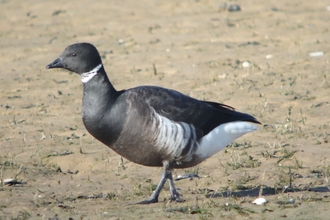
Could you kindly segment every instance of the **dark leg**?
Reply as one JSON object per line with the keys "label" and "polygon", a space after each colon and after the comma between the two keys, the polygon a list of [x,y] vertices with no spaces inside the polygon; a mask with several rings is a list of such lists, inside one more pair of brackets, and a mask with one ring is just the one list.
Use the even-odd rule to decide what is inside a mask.
{"label": "dark leg", "polygon": [[171,167],[169,162],[164,162],[163,167],[163,173],[162,173],[160,181],[155,190],[152,194],[149,199],[136,203],[139,204],[146,204],[157,203],[158,201],[158,197],[160,193],[160,192],[164,185],[167,179],[169,179],[170,190],[171,196],[170,200],[172,201],[183,202],[183,201],[180,196],[176,189],[173,181],[172,172],[172,167]]}
{"label": "dark leg", "polygon": [[172,173],[170,173],[169,177],[168,175],[170,190],[171,196],[170,200],[173,201],[181,202],[185,201],[180,197],[180,195],[177,191],[175,187],[172,175]]}
{"label": "dark leg", "polygon": [[142,201],[137,203],[138,204],[146,204],[157,203],[158,201],[158,197],[160,193],[160,192],[164,185],[167,179],[166,171],[163,171],[162,176],[161,174],[161,179],[158,185],[157,184],[157,188],[153,192],[149,199],[145,200]]}

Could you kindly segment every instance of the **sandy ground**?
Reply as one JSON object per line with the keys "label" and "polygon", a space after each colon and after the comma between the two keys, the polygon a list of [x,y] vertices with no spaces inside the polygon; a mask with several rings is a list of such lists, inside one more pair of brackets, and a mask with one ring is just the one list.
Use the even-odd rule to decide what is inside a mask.
{"label": "sandy ground", "polygon": [[[329,24],[330,12],[325,1],[317,0],[313,1],[257,0],[220,2],[212,0],[156,1],[114,0],[46,1],[38,0],[20,1],[0,0],[0,156],[0,219],[195,219],[326,219],[329,215],[329,183],[330,123]],[[91,42],[98,47],[110,79],[118,90],[141,85],[155,85],[172,88],[199,99],[221,102],[253,115],[263,123],[258,131],[238,139],[235,143],[198,166],[190,169],[174,171],[175,176],[187,173],[196,173],[203,178],[177,181],[176,185],[185,199],[185,203],[168,203],[169,193],[167,186],[162,192],[159,203],[145,206],[131,204],[148,197],[159,179],[161,169],[140,166],[125,160],[91,137],[84,128],[81,119],[81,106],[82,86],[78,75],[61,70],[46,70],[45,66],[57,58],[67,45],[82,41]],[[236,13],[218,9],[223,3],[240,5],[242,10]],[[260,195],[260,187],[267,204],[263,206],[252,205],[252,201]],[[14,179],[15,185],[7,185],[2,182],[6,179]],[[311,52],[324,52],[323,56],[311,57]]]}

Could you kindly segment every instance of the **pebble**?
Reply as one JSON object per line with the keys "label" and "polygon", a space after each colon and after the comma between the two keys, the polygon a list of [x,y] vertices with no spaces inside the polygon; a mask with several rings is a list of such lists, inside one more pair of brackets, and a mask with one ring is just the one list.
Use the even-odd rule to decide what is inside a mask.
{"label": "pebble", "polygon": [[255,199],[252,203],[258,205],[263,205],[267,203],[267,200],[264,198],[259,198]]}
{"label": "pebble", "polygon": [[118,39],[118,43],[119,45],[124,44],[124,40],[122,39]]}
{"label": "pebble", "polygon": [[267,56],[266,54],[266,59],[270,59],[274,57],[272,54],[268,54]]}
{"label": "pebble", "polygon": [[324,55],[324,52],[320,51],[316,52],[313,52],[309,53],[309,56],[312,57],[319,57]]}
{"label": "pebble", "polygon": [[288,202],[288,203],[293,204],[295,203],[295,199],[291,198],[290,198]]}
{"label": "pebble", "polygon": [[242,63],[242,67],[245,68],[249,68],[251,63],[249,61],[245,61],[243,62]]}

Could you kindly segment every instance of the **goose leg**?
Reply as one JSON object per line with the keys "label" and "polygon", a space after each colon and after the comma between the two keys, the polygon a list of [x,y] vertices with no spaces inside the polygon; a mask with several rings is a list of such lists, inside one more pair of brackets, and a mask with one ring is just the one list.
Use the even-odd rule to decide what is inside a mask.
{"label": "goose leg", "polygon": [[179,193],[177,191],[175,187],[171,171],[169,177],[168,175],[170,189],[171,197],[170,199],[171,201],[182,202],[184,201],[181,197]]}
{"label": "goose leg", "polygon": [[161,177],[161,179],[155,190],[152,194],[149,199],[145,200],[142,201],[137,203],[138,204],[146,204],[157,203],[158,201],[158,197],[160,193],[160,192],[164,185],[168,177],[166,171],[163,171]]}
{"label": "goose leg", "polygon": [[169,162],[168,163],[167,161],[163,163],[163,170],[160,181],[155,190],[152,194],[149,199],[136,203],[139,204],[146,204],[157,203],[160,192],[164,185],[167,179],[169,180],[170,192],[171,194],[170,201],[184,202],[183,201],[180,196],[175,187],[172,175],[172,168]]}

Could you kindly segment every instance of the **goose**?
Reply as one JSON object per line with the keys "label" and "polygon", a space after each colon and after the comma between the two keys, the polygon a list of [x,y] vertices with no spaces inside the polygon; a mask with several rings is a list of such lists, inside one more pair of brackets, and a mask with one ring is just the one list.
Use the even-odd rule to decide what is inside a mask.
{"label": "goose", "polygon": [[46,66],[47,69],[60,68],[74,72],[80,75],[83,86],[82,111],[82,120],[88,132],[94,137],[120,155],[128,160],[141,165],[155,167],[163,167],[163,171],[158,185],[149,198],[137,203],[144,204],[157,203],[159,195],[166,181],[169,180],[170,194],[170,201],[184,202],[174,185],[172,173],[173,169],[193,167],[220,151],[236,139],[247,133],[252,132],[259,128],[255,125],[260,123],[256,118],[248,114],[236,111],[230,106],[215,102],[198,100],[171,89],[154,86],[141,86],[125,90],[117,91],[108,78],[98,51],[94,45],[85,42],[69,45],[56,60]]}

